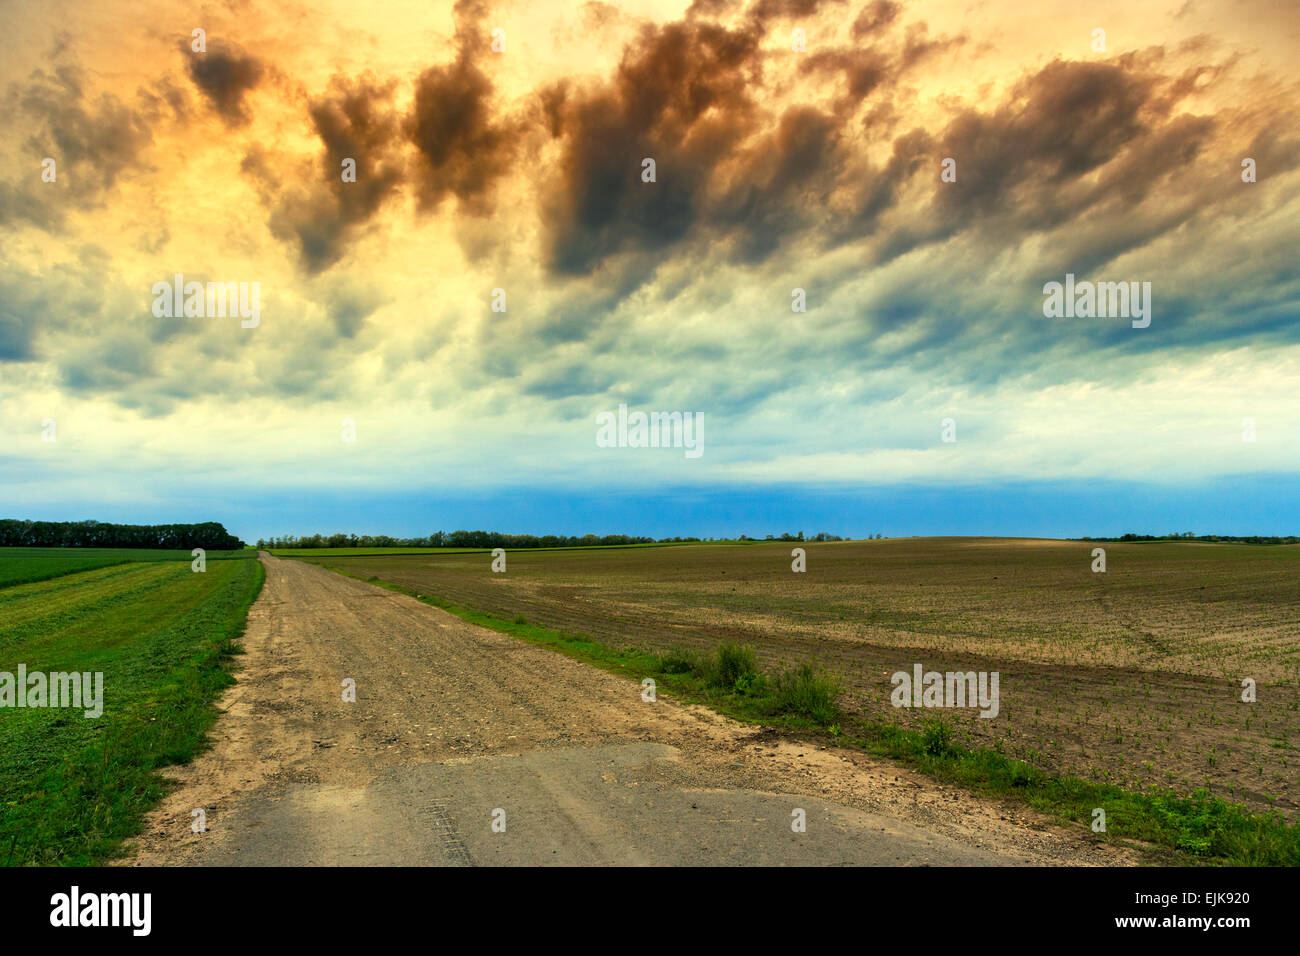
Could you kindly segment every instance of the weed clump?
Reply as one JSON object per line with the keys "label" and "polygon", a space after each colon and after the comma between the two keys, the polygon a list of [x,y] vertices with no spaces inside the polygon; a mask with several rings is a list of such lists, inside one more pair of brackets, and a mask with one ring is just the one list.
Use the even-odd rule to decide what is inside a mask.
{"label": "weed clump", "polygon": [[953,751],[952,738],[952,729],[946,721],[937,719],[927,721],[922,730],[922,748],[925,754],[936,757],[946,756]]}
{"label": "weed clump", "polygon": [[680,648],[676,648],[660,658],[660,665],[663,672],[670,674],[687,674],[695,670],[697,665],[696,657],[689,651]]}
{"label": "weed clump", "polygon": [[758,676],[756,654],[752,647],[722,642],[716,649],[706,676],[706,682],[711,686],[728,690],[735,690],[738,682],[745,677]]}
{"label": "weed clump", "polygon": [[841,689],[837,679],[806,662],[797,667],[777,674],[774,680],[778,711],[806,717],[820,725],[829,725],[837,719],[839,712],[836,702]]}

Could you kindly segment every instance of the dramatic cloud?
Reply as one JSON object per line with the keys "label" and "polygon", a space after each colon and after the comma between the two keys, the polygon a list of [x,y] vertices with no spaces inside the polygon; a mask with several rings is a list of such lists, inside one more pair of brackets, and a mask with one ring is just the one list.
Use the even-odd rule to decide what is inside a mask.
{"label": "dramatic cloud", "polygon": [[[554,125],[564,140],[559,193],[547,217],[553,224],[550,246],[550,261],[559,273],[586,274],[604,257],[627,248],[658,249],[683,238],[704,211],[709,184],[719,168],[753,131],[753,102],[747,90],[748,73],[758,49],[758,34],[750,29],[732,31],[712,23],[686,22],[644,29],[636,45],[625,53],[614,81],[588,92],[573,94],[553,110],[559,117]],[[653,186],[642,181],[643,159],[650,158],[662,169]]]}
{"label": "dramatic cloud", "polygon": [[[203,13],[209,52],[195,53],[159,4],[109,46],[55,30],[21,39],[0,71],[7,138],[0,145],[0,422],[19,435],[47,416],[67,419],[68,444],[20,452],[18,459],[55,476],[170,468],[208,473],[214,443],[242,449],[257,480],[273,480],[284,465],[328,487],[466,487],[473,482],[774,482],[1205,476],[1299,471],[1300,387],[1300,75],[1286,43],[1297,17],[1275,7],[1205,3],[1194,18],[1171,1],[1112,15],[1106,50],[1093,49],[1091,14],[1063,2],[1035,17],[927,0],[698,0],[689,6],[446,4],[397,17],[336,2],[311,15],[256,1]],[[697,462],[599,457],[591,439],[594,413],[623,404],[705,412],[709,451]],[[1152,284],[1151,326],[1135,329],[1126,318],[1045,318],[1043,288],[1066,277]],[[158,317],[150,308],[153,284],[182,273],[189,280],[259,284],[262,320],[255,329],[221,316]],[[938,421],[956,418],[961,441],[940,445]],[[1245,417],[1262,423],[1254,446],[1236,437]],[[356,421],[359,443],[341,448],[341,420]],[[44,159],[56,161],[58,180],[42,181]],[[92,0],[84,15],[107,18],[110,9]],[[51,22],[79,8],[57,0]]]}
{"label": "dramatic cloud", "polygon": [[335,76],[327,94],[311,101],[307,112],[324,149],[318,165],[271,157],[259,143],[254,145],[241,163],[241,169],[252,178],[271,211],[269,224],[274,236],[296,243],[305,270],[314,275],[339,261],[357,228],[372,218],[404,177],[404,163],[394,147],[399,125],[391,103],[394,83],[379,85],[368,75],[355,81]]}
{"label": "dramatic cloud", "polygon": [[[46,230],[62,230],[67,210],[99,206],[124,174],[147,172],[141,168],[141,156],[153,142],[146,116],[122,101],[114,92],[90,92],[83,70],[66,61],[54,67],[52,73],[38,68],[22,83],[9,84],[9,109],[14,124],[28,126],[24,167],[31,173],[12,183],[0,182],[0,225],[22,219]],[[52,180],[44,180],[46,160],[53,160]]]}
{"label": "dramatic cloud", "polygon": [[448,195],[456,195],[463,210],[483,215],[490,209],[488,199],[492,183],[507,171],[517,144],[518,128],[497,119],[493,101],[493,84],[475,62],[488,51],[484,4],[463,1],[456,5],[456,43],[459,51],[453,64],[427,68],[416,81],[414,107],[406,122],[406,133],[419,152],[421,181],[420,202],[426,208],[436,207]]}
{"label": "dramatic cloud", "polygon": [[244,95],[257,87],[267,71],[262,62],[246,53],[235,43],[218,39],[208,40],[206,52],[194,52],[189,38],[180,42],[181,53],[186,57],[186,69],[191,80],[227,125],[234,127],[247,124],[250,119]]}

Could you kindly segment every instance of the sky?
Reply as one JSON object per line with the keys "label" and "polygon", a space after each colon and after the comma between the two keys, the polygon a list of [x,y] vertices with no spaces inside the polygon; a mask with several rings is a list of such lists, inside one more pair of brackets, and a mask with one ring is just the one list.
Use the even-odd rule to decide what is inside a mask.
{"label": "sky", "polygon": [[[1298,533],[1300,450],[1300,8],[1289,2],[1000,3],[782,0],[600,3],[0,2],[7,48],[0,72],[0,502],[2,517],[150,522],[218,520],[244,538],[340,531],[418,536],[434,530],[723,536],[744,533],[1099,535],[1135,532]],[[619,409],[699,420],[696,449],[601,444],[600,420]],[[259,303],[255,319],[159,304],[177,274],[185,282],[238,284]],[[1135,315],[1045,315],[1049,287],[1125,282]]]}

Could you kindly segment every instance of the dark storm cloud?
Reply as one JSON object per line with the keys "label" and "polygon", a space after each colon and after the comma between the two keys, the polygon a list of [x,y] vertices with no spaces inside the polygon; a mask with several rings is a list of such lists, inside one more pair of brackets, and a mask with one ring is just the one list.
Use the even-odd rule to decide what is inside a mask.
{"label": "dark storm cloud", "polygon": [[[760,49],[775,20],[807,17],[829,4],[810,0],[762,0],[746,9],[741,24],[731,29],[706,19],[718,6],[695,4],[684,22],[645,27],[625,49],[617,72],[607,83],[581,89],[558,84],[541,92],[542,113],[548,132],[564,141],[557,194],[548,201],[547,263],[556,274],[589,275],[615,255],[657,253],[696,236],[726,243],[738,263],[760,264],[790,238],[824,226],[847,237],[852,231],[848,223],[825,225],[826,205],[848,167],[858,134],[850,128],[864,100],[879,88],[888,109],[900,77],[925,57],[961,44],[965,38],[929,39],[924,24],[912,24],[903,36],[882,39],[898,16],[898,6],[887,2],[868,4],[855,21],[855,34],[871,46],[831,47],[792,59]],[[787,81],[792,70],[841,81],[842,93],[830,114],[810,106],[789,108],[774,116],[762,107],[774,83]],[[894,201],[893,189],[882,183],[849,218],[870,218]],[[656,160],[656,183],[641,181],[643,159]]]}
{"label": "dark storm cloud", "polygon": [[933,138],[922,129],[914,129],[893,140],[891,157],[885,167],[869,178],[868,184],[848,221],[849,231],[838,233],[837,237],[856,238],[860,227],[865,233],[871,230],[882,213],[896,206],[904,186],[928,167],[933,172],[935,155]]}
{"label": "dark storm cloud", "polygon": [[855,40],[859,40],[877,33],[888,27],[896,20],[901,8],[900,4],[886,0],[874,0],[860,10],[852,26],[852,35]]}
{"label": "dark storm cloud", "polygon": [[[1170,232],[1195,214],[1195,203],[1170,202],[1170,182],[1200,162],[1221,127],[1219,117],[1181,113],[1184,98],[1220,80],[1229,65],[1208,65],[1174,76],[1157,69],[1167,53],[1159,47],[1106,62],[1053,61],[1025,75],[1001,103],[960,109],[941,128],[888,130],[901,115],[906,76],[928,58],[956,51],[967,38],[931,36],[925,23],[902,23],[899,4],[880,0],[859,8],[851,24],[856,45],[820,47],[792,62],[759,49],[773,18],[807,16],[817,3],[764,1],[747,7],[738,27],[721,26],[708,18],[736,12],[736,6],[696,3],[684,21],[645,28],[627,45],[616,73],[601,84],[559,83],[540,91],[539,124],[563,144],[553,194],[543,199],[547,264],[556,275],[611,278],[612,262],[646,279],[666,256],[686,255],[706,242],[734,264],[760,265],[787,243],[804,240],[826,249],[870,239],[868,261],[874,266],[965,232],[977,233],[994,251],[1087,216],[1126,217],[1125,225],[1072,251],[1081,267],[1101,264]],[[840,85],[831,109],[812,105],[773,111],[769,94],[793,70]],[[959,183],[940,184],[939,165],[944,156],[957,159]],[[1259,143],[1259,151],[1290,169],[1297,155]],[[879,149],[882,133],[889,133],[884,163],[867,161],[866,145]],[[656,183],[641,181],[642,159],[656,160]]]}
{"label": "dark storm cloud", "polygon": [[134,163],[139,153],[150,144],[152,137],[144,118],[112,94],[103,94],[92,104],[86,102],[81,73],[75,67],[59,67],[52,76],[37,70],[21,98],[22,108],[30,115],[41,118],[42,126],[28,141],[33,148],[77,170],[79,179],[87,180],[97,192],[111,189],[123,171]]}
{"label": "dark storm cloud", "polygon": [[1139,112],[1152,93],[1152,80],[1130,74],[1111,64],[1055,61],[1027,79],[1014,92],[1011,100],[988,115],[970,110],[949,124],[943,145],[972,169],[975,188],[959,190],[962,202],[981,210],[1002,199],[1010,183],[1032,179],[1056,189],[1110,161],[1147,128]]}
{"label": "dark storm cloud", "polygon": [[[368,74],[354,80],[335,76],[327,93],[308,103],[308,114],[323,148],[319,165],[286,177],[279,164],[260,147],[251,148],[241,165],[271,207],[270,228],[278,238],[296,244],[305,271],[315,275],[339,261],[359,227],[371,219],[403,179],[403,163],[396,149],[399,126],[391,101],[395,83],[381,84]],[[355,181],[343,181],[343,161],[355,162]]]}
{"label": "dark storm cloud", "polygon": [[843,163],[839,130],[834,117],[809,107],[794,107],[784,113],[776,130],[759,143],[744,175],[737,178],[717,204],[713,224],[725,230],[736,229],[735,259],[747,263],[759,263],[767,259],[786,237],[800,232],[814,224],[835,186],[835,181]]}
{"label": "dark storm cloud", "polygon": [[1101,264],[1174,228],[1197,211],[1195,202],[1145,202],[1185,175],[1190,185],[1195,163],[1215,132],[1215,119],[1182,114],[1171,117],[1162,96],[1162,79],[1113,64],[1054,61],[1021,81],[1006,102],[987,113],[968,108],[953,118],[932,144],[927,134],[913,131],[909,163],[899,162],[907,136],[895,141],[895,158],[881,180],[890,184],[860,205],[840,241],[868,234],[911,179],[934,183],[936,158],[953,157],[957,164],[958,184],[926,186],[932,201],[915,220],[925,225],[901,228],[884,251],[885,258],[973,229],[994,249],[1019,242],[1032,233],[1050,231],[1086,216],[1114,216],[1117,226],[1085,253],[1070,260],[1078,271]]}
{"label": "dark storm cloud", "polygon": [[186,60],[186,70],[191,80],[227,125],[233,127],[245,125],[251,118],[245,103],[245,94],[257,87],[267,72],[265,65],[257,58],[247,54],[235,44],[229,41],[213,38],[207,39],[207,52],[193,52],[190,38],[180,40],[179,47]]}
{"label": "dark storm cloud", "polygon": [[895,65],[884,51],[871,48],[856,50],[826,50],[812,54],[805,60],[804,69],[808,73],[842,74],[848,99],[845,108],[851,108],[896,75]]}
{"label": "dark storm cloud", "polygon": [[538,92],[538,103],[541,119],[541,124],[552,138],[559,137],[563,133],[564,109],[569,93],[569,83],[562,81],[542,88]]}
{"label": "dark storm cloud", "polygon": [[[552,223],[548,254],[552,269],[564,275],[588,274],[606,256],[625,250],[657,250],[682,239],[704,211],[706,188],[718,165],[755,129],[755,106],[746,87],[755,64],[760,33],[748,28],[733,30],[707,22],[680,22],[661,27],[645,26],[636,42],[626,50],[615,77],[604,87],[572,94],[552,107],[566,144],[558,172],[559,190],[547,217]],[[657,165],[657,183],[642,183],[642,159],[653,158]]]}
{"label": "dark storm cloud", "polygon": [[[341,260],[350,245],[404,183],[412,187],[421,208],[430,209],[450,195],[459,199],[458,211],[481,215],[491,210],[492,186],[510,167],[524,123],[520,120],[497,121],[493,84],[476,62],[490,54],[490,29],[484,4],[463,0],[455,8],[457,56],[452,63],[429,68],[416,78],[411,111],[399,118],[392,103],[398,80],[380,79],[367,72],[359,78],[333,77],[327,94],[307,101],[307,114],[323,148],[318,165],[307,172],[300,163],[258,143],[247,151],[240,168],[254,183],[268,209],[271,234],[295,247],[305,273],[320,274]],[[344,182],[341,173],[344,159],[356,161],[356,182]],[[404,153],[414,146],[409,164]],[[346,319],[339,328],[352,327]]]}
{"label": "dark storm cloud", "polygon": [[[1106,377],[1099,357],[1231,342],[1294,342],[1300,334],[1293,305],[1300,286],[1293,260],[1252,253],[1214,276],[1185,276],[1179,260],[1191,236],[1214,232],[1217,223],[1264,215],[1262,192],[1240,185],[1238,159],[1250,154],[1275,175],[1300,166],[1292,105],[1252,104],[1210,112],[1189,102],[1227,77],[1232,60],[1182,71],[1160,46],[1106,61],[1053,61],[1029,70],[1002,97],[956,109],[937,126],[894,130],[879,118],[907,116],[906,75],[928,58],[958,49],[966,38],[931,38],[923,24],[903,27],[892,4],[875,4],[856,19],[864,47],[823,49],[789,66],[757,49],[750,29],[717,27],[698,3],[688,22],[646,29],[625,49],[619,69],[603,84],[557,84],[543,92],[540,123],[563,144],[559,183],[546,214],[548,264],[560,276],[591,275],[601,288],[618,281],[625,291],[611,301],[560,309],[598,356],[608,335],[627,344],[622,325],[606,321],[653,274],[662,281],[652,293],[662,305],[674,296],[665,287],[688,261],[745,266],[756,279],[810,260],[776,254],[797,241],[803,252],[851,247],[862,253],[842,270],[808,276],[809,285],[828,291],[920,252],[868,300],[817,317],[824,334],[804,346],[821,368],[842,368],[849,354],[873,370],[899,362],[951,378],[953,352],[967,356],[961,379],[983,385],[1028,373],[1024,356],[1063,375]],[[1157,288],[1156,332],[1137,338],[1127,324],[1042,322],[1042,283],[1068,272],[1101,278],[1128,254]],[[840,84],[838,97],[783,109],[768,95],[793,69]],[[990,264],[1019,249],[1005,264],[1016,278],[990,282]],[[783,356],[793,388],[805,372],[784,343]],[[640,182],[641,157],[657,159],[657,184]],[[940,182],[940,162],[957,159],[958,182]],[[879,350],[881,335],[901,331],[899,349]],[[529,341],[547,342],[544,324]],[[704,354],[695,340],[691,360]]]}
{"label": "dark storm cloud", "polygon": [[495,115],[490,106],[494,85],[478,67],[464,59],[451,64],[428,69],[418,78],[413,112],[407,122],[407,133],[421,155],[419,200],[424,207],[436,206],[449,195],[455,195],[468,211],[483,211],[493,183],[508,170],[515,148],[515,134],[508,126],[494,122]]}
{"label": "dark storm cloud", "polygon": [[[84,91],[85,77],[76,66],[64,63],[50,71],[35,70],[24,84],[10,84],[7,97],[12,111],[22,113],[31,125],[27,143],[29,162],[15,182],[0,183],[0,225],[24,220],[49,231],[62,230],[67,211],[99,206],[121,177],[141,165],[140,157],[153,141],[146,117],[112,94],[103,94],[90,101]],[[49,184],[41,180],[41,163],[47,156],[55,161],[56,180]]]}
{"label": "dark storm cloud", "polygon": [[[785,242],[803,237],[826,248],[872,238],[868,261],[875,266],[970,230],[995,251],[1086,217],[1116,217],[1117,226],[1063,246],[1077,272],[1100,266],[1175,229],[1197,214],[1197,202],[1171,200],[1169,186],[1186,175],[1185,188],[1203,188],[1191,174],[1219,130],[1219,118],[1180,113],[1180,99],[1195,89],[1185,76],[1163,76],[1138,57],[1116,62],[1053,62],[1025,76],[1005,100],[988,111],[966,107],[936,132],[913,128],[894,136],[884,166],[866,162],[854,126],[864,97],[875,92],[882,107],[891,107],[900,76],[929,51],[957,46],[963,38],[928,40],[923,26],[913,25],[894,46],[826,50],[804,60],[806,72],[844,76],[848,95],[830,112],[804,107],[762,117],[753,95],[761,84],[763,63],[749,32],[692,22],[648,30],[626,51],[617,75],[605,86],[550,96],[547,115],[565,141],[560,192],[550,215],[549,262],[557,274],[589,274],[621,252],[657,252],[695,237],[725,244],[730,262],[754,265],[763,262]],[[1295,168],[1298,153],[1257,138],[1254,145],[1281,169]],[[892,7],[876,4],[860,22],[875,32],[896,18]],[[945,156],[957,159],[958,184],[939,183],[939,163]],[[645,185],[639,178],[641,156],[656,158],[658,183]],[[916,212],[905,220],[894,214],[905,207]]]}
{"label": "dark storm cloud", "polygon": [[414,106],[405,123],[406,133],[419,152],[419,199],[423,208],[434,208],[450,195],[456,196],[463,211],[482,214],[490,209],[490,194],[494,182],[508,170],[516,150],[520,128],[508,121],[497,122],[493,105],[494,85],[476,61],[490,53],[490,31],[485,3],[461,1],[455,7],[457,57],[451,64],[435,66],[424,71],[416,80]]}

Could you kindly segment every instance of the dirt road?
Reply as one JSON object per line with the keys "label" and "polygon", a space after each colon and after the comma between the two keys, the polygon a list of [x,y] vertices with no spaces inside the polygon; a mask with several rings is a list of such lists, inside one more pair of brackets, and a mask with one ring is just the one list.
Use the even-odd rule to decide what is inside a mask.
{"label": "dirt road", "polygon": [[[212,749],[190,765],[169,771],[181,784],[152,817],[127,863],[190,865],[792,864],[1122,864],[1136,862],[1131,854],[1093,845],[1085,835],[1049,826],[1023,810],[980,799],[860,755],[792,743],[696,707],[643,701],[640,684],[469,623],[417,601],[307,564],[263,555],[267,584],[250,613],[241,672],[225,698]],[[193,810],[203,809],[208,831],[192,833]],[[344,702],[344,679],[355,680],[355,702]]]}

